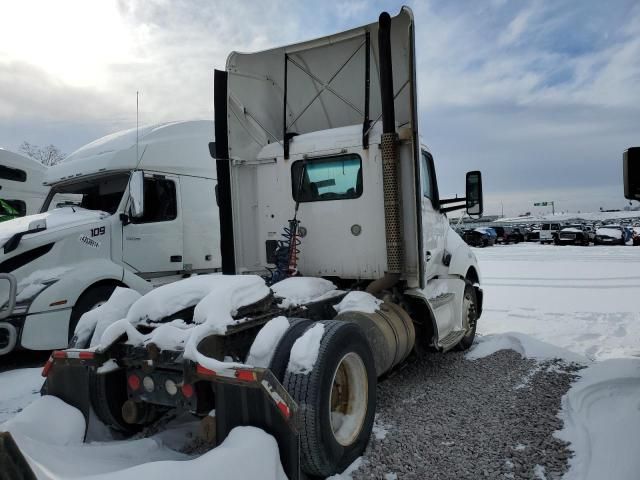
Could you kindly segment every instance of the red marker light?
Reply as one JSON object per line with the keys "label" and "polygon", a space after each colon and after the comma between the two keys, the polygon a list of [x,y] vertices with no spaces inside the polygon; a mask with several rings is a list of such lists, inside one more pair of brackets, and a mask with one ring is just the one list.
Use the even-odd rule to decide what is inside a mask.
{"label": "red marker light", "polygon": [[194,392],[193,386],[190,384],[183,384],[181,388],[182,393],[186,398],[190,398],[193,396]]}
{"label": "red marker light", "polygon": [[255,373],[253,371],[249,370],[236,370],[235,372],[235,376],[238,380],[247,381],[255,381],[256,377]]}
{"label": "red marker light", "polygon": [[141,382],[139,377],[134,374],[130,374],[127,380],[129,386],[132,391],[137,391],[140,387]]}

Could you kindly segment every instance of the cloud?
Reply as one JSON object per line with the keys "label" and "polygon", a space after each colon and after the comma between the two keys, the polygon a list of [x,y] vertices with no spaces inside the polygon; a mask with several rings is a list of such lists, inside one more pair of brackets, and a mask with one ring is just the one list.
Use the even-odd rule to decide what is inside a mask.
{"label": "cloud", "polygon": [[[476,2],[469,0],[463,2],[421,1],[412,5],[415,14],[421,131],[435,155],[442,192],[461,193],[464,170],[483,169],[487,195],[554,189],[575,191],[576,198],[585,198],[579,189],[607,188],[618,193],[620,152],[640,139],[640,6],[633,0],[619,0],[614,7],[604,2]],[[42,138],[41,143],[59,143],[54,135],[63,135],[65,144],[79,147],[91,133],[101,134],[135,125],[135,92],[141,91],[141,123],[192,118],[212,118],[213,68],[223,68],[229,50],[254,51],[321,36],[375,20],[383,8],[395,14],[403,2],[340,2],[317,4],[279,0],[263,2],[193,0],[177,2],[166,0],[104,2],[95,12],[76,3],[59,3],[45,11],[46,22],[28,21],[34,6],[24,0],[22,9],[3,11],[3,21],[18,26],[11,30],[21,46],[13,49],[9,41],[0,42],[0,128],[11,123],[22,125],[19,130],[8,128],[0,132],[0,143],[15,148],[23,139],[28,123]],[[85,15],[83,23],[72,13]],[[103,22],[88,21],[99,15]]]}

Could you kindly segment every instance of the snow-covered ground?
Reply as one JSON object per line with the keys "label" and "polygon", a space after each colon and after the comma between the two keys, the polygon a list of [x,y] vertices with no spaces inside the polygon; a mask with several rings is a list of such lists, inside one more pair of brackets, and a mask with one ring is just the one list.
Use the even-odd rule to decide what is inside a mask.
{"label": "snow-covered ground", "polygon": [[[520,244],[474,250],[480,262],[485,299],[484,313],[479,324],[477,344],[468,355],[469,360],[489,354],[497,349],[512,348],[526,356],[539,359],[559,357],[586,365],[577,381],[564,398],[561,414],[565,427],[556,435],[570,442],[575,453],[565,480],[613,478],[617,480],[636,479],[640,469],[640,457],[636,453],[640,435],[640,247],[563,247]],[[109,479],[197,477],[205,472],[218,472],[220,478],[284,478],[273,439],[256,428],[241,428],[234,431],[221,447],[196,458],[177,452],[174,447],[194,435],[197,424],[177,422],[171,430],[143,439],[85,443],[80,442],[83,426],[73,410],[55,399],[39,399],[40,369],[29,368],[0,373],[0,430],[10,429],[41,479],[77,478]],[[271,341],[281,333],[276,321],[264,342]],[[255,358],[266,355],[256,347]]]}
{"label": "snow-covered ground", "polygon": [[480,260],[485,295],[485,310],[478,328],[478,345],[468,354],[469,358],[486,355],[500,348],[512,348],[524,355],[535,358],[559,357],[584,363],[588,367],[580,372],[580,378],[563,398],[561,416],[565,424],[558,437],[569,442],[575,453],[564,480],[637,479],[640,465],[637,447],[640,443],[640,325],[640,248],[624,246],[610,247],[563,247],[522,244],[474,250]]}

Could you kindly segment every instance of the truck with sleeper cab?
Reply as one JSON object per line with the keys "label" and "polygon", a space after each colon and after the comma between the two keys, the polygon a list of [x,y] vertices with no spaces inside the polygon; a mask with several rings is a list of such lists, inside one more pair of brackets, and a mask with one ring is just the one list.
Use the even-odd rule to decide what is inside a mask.
{"label": "truck with sleeper cab", "polygon": [[[441,351],[471,347],[482,308],[479,265],[472,251],[450,227],[446,213],[464,207],[470,215],[482,215],[481,175],[477,170],[466,174],[466,196],[446,199],[439,196],[434,157],[419,136],[413,14],[406,6],[394,18],[383,12],[377,22],[322,38],[250,54],[230,53],[225,70],[214,72],[215,145],[210,146],[217,167],[222,275],[200,275],[160,287],[139,298],[126,300],[126,289],[117,290],[106,305],[81,317],[82,328],[94,326],[93,335],[77,336],[74,348],[54,352],[43,373],[47,376],[46,391],[79,408],[90,422],[97,420],[128,435],[162,418],[170,410],[195,413],[218,445],[235,426],[254,424],[275,436],[286,474],[293,480],[305,475],[326,477],[343,470],[363,452],[371,434],[375,412],[377,379],[405,360],[416,347],[432,347]],[[146,187],[131,191],[129,218],[146,215]],[[215,209],[213,201],[199,208]]]}
{"label": "truck with sleeper cab", "polygon": [[[216,172],[206,143],[213,141],[213,121],[188,121],[157,125],[115,133],[84,146],[58,164],[46,169],[45,178],[48,194],[38,214],[29,215],[0,223],[0,272],[4,279],[0,284],[0,357],[16,349],[47,350],[67,347],[82,314],[105,302],[117,286],[128,287],[142,293],[148,292],[156,285],[176,280],[187,274],[215,272],[220,268],[218,212],[215,206]],[[144,189],[145,214],[134,218],[129,213],[132,188]],[[135,185],[131,176],[134,170],[140,172]]]}

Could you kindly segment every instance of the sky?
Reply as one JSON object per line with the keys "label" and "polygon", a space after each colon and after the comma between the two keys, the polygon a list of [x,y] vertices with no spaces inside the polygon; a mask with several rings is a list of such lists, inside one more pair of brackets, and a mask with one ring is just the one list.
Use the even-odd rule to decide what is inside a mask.
{"label": "sky", "polygon": [[640,4],[637,0],[525,1],[494,0],[394,2],[336,0],[332,2],[173,0],[90,1],[82,0],[3,0],[0,4],[0,146],[15,151],[24,140],[37,144],[54,144],[68,153],[104,135],[136,126],[136,91],[140,91],[140,124],[199,118],[213,119],[213,69],[223,69],[229,51],[254,51],[309,39],[375,21],[382,10],[395,14],[405,2],[415,15],[420,132],[434,155],[441,197],[464,192],[464,172],[479,169],[483,174],[486,214],[545,213],[549,208],[532,206],[534,202],[554,201],[557,211],[590,211],[628,206],[622,195],[621,153],[630,146],[640,145]]}

